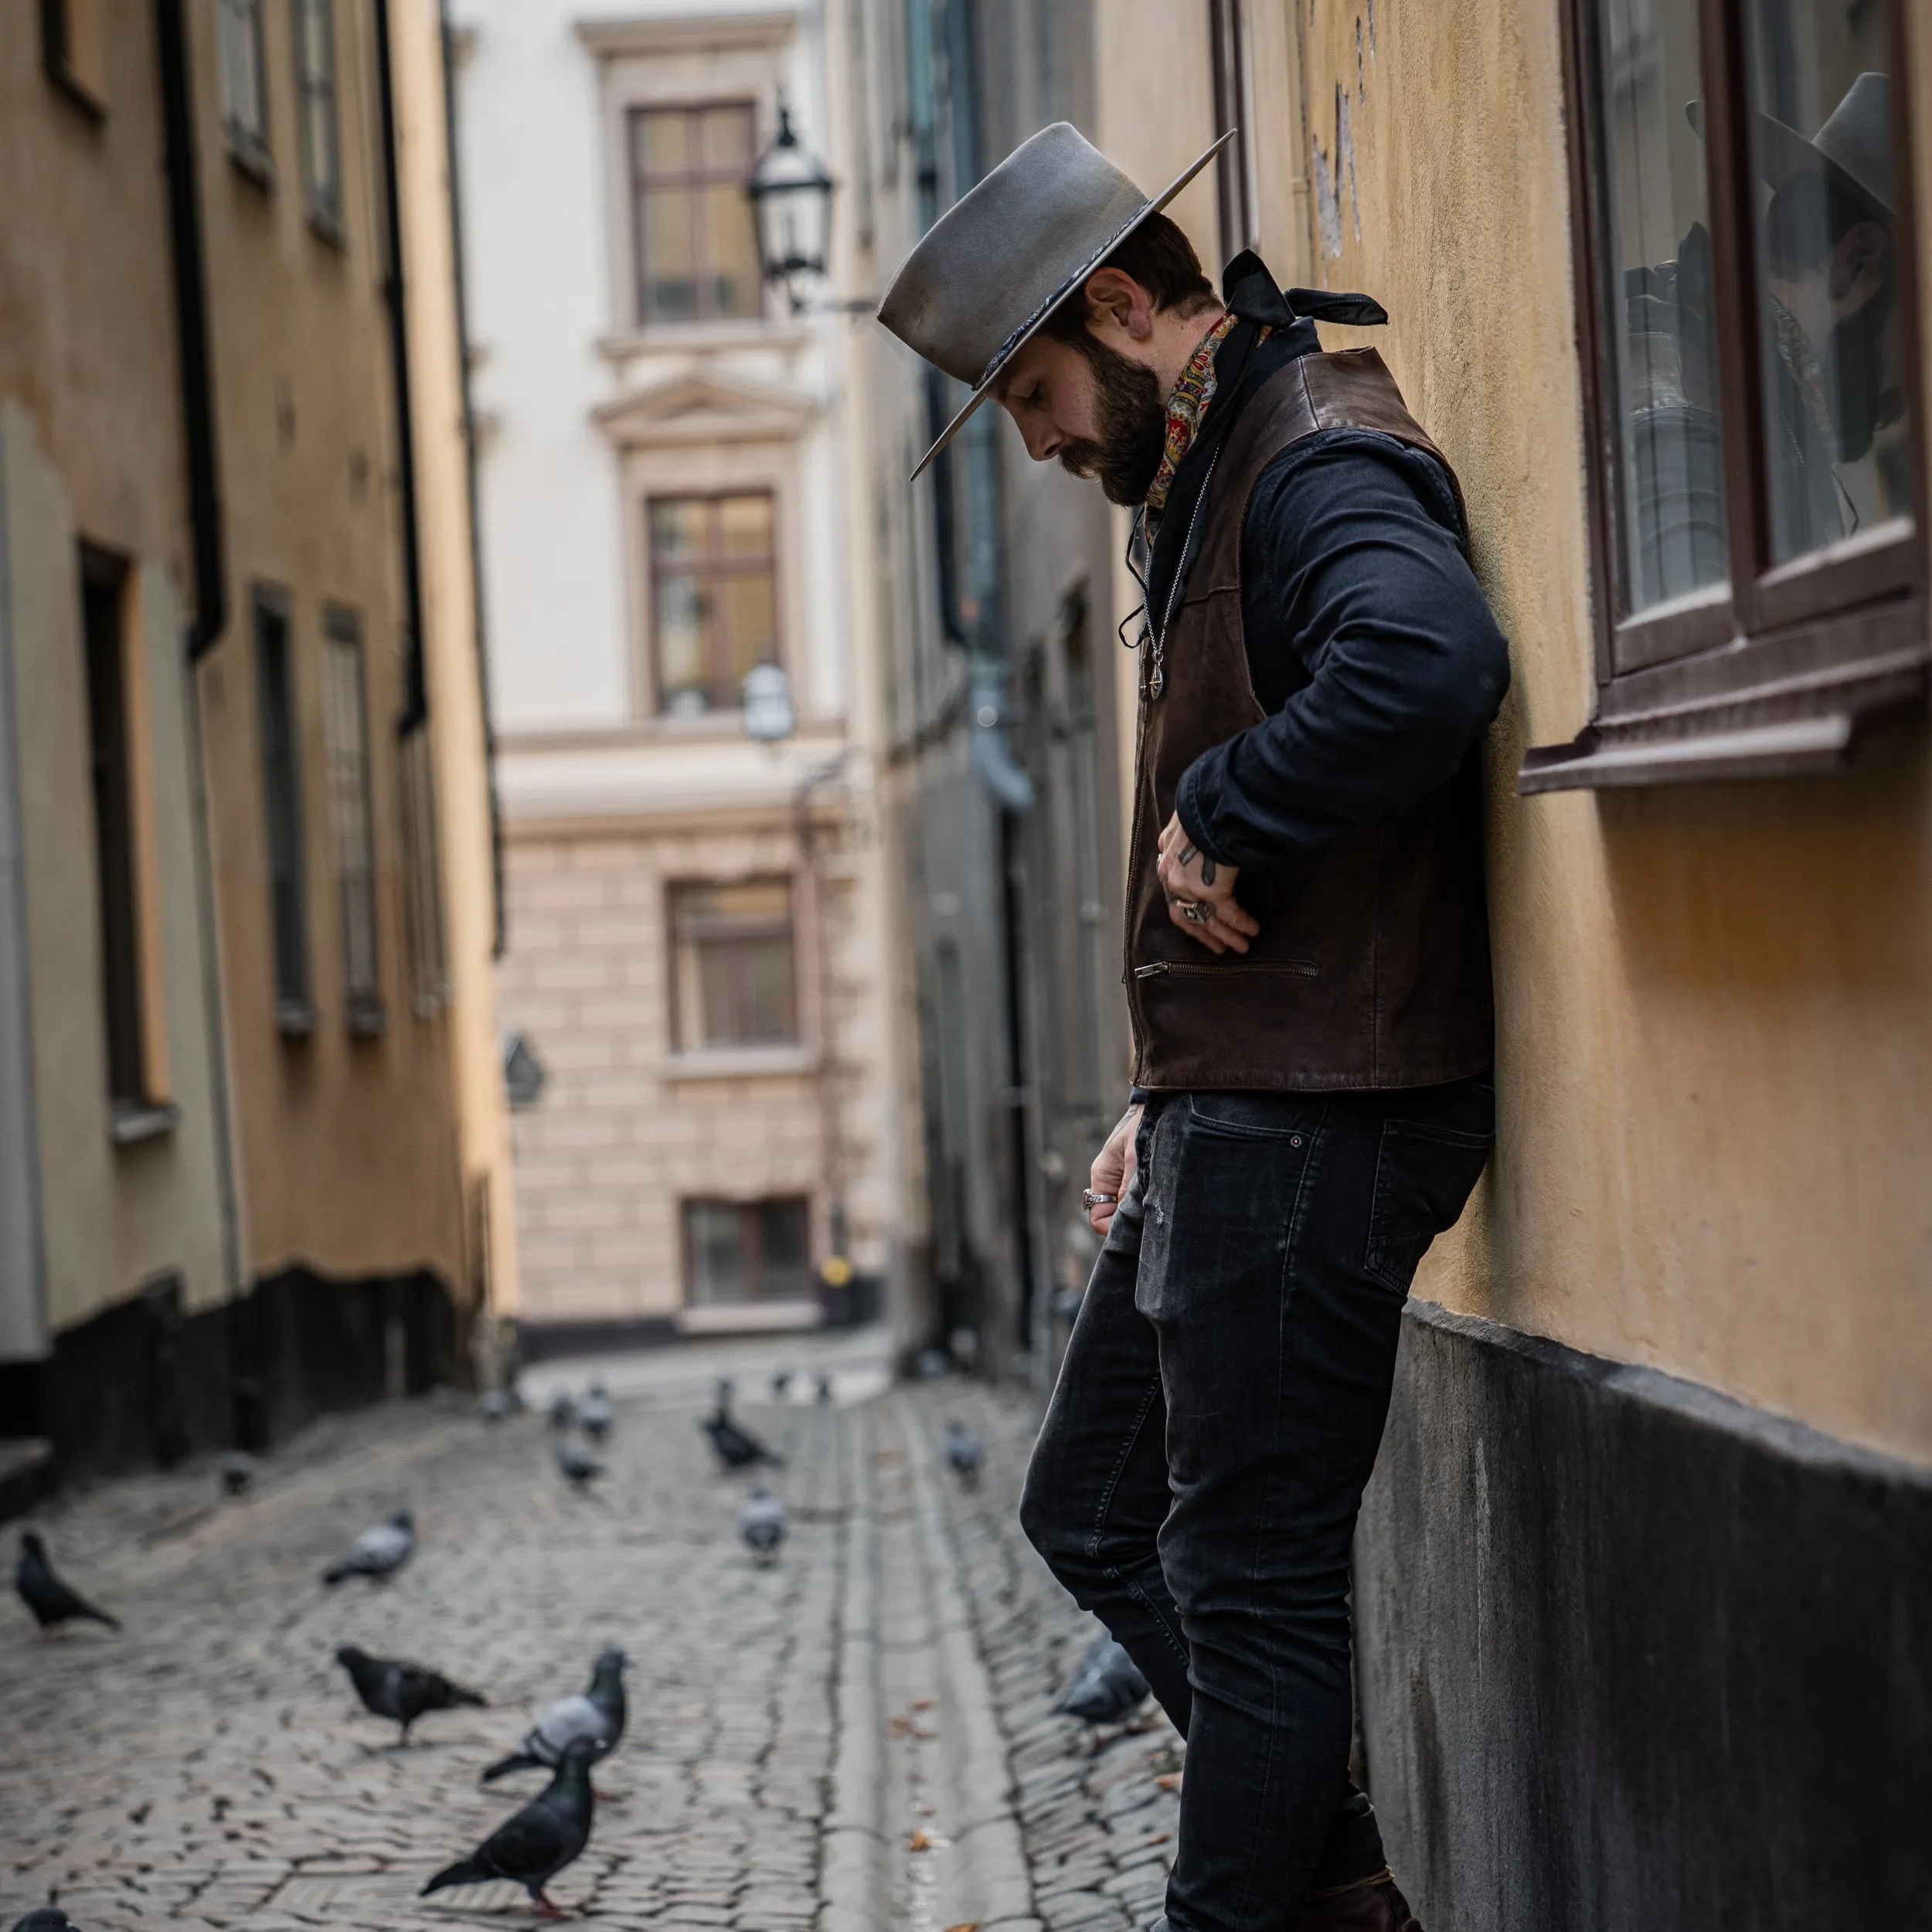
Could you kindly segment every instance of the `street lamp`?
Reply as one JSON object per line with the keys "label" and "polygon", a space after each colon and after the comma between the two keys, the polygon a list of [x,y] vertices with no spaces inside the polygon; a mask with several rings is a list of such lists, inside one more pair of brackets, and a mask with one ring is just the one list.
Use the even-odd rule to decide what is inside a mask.
{"label": "street lamp", "polygon": [[821,164],[802,146],[792,126],[788,108],[781,104],[777,135],[755,168],[745,190],[753,202],[764,275],[767,281],[783,282],[794,314],[802,313],[806,304],[792,286],[795,277],[824,275],[828,251],[830,203],[834,185]]}

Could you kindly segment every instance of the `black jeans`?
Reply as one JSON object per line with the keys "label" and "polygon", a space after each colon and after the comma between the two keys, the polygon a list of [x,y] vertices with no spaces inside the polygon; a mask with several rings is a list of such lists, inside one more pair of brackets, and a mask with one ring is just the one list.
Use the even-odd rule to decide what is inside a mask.
{"label": "black jeans", "polygon": [[1460,1216],[1494,1137],[1494,1088],[1486,1077],[1431,1089],[1328,1094],[1166,1094],[1148,1102],[1138,1131],[1137,1171],[1097,1260],[1029,1472],[1022,1516],[1027,1534],[1060,1579],[1130,1651],[1188,1744],[1178,1852],[1166,1901],[1172,1932],[1285,1932],[1304,1893],[1374,1876],[1386,1862],[1372,1809],[1347,1777],[1351,1723],[1349,1560],[1354,1524],[1386,1418],[1403,1298],[1428,1243]]}

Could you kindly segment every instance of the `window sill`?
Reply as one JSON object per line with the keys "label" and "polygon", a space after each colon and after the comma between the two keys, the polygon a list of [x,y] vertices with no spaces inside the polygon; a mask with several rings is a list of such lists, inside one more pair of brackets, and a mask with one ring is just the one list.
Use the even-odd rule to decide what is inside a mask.
{"label": "window sill", "polygon": [[286,1040],[308,1039],[316,1032],[318,1015],[313,1003],[305,999],[285,999],[278,1000],[276,1009],[276,1022],[278,1032]]}
{"label": "window sill", "polygon": [[803,1044],[710,1048],[673,1053],[663,1063],[664,1078],[675,1082],[738,1078],[808,1076],[817,1072],[820,1059],[815,1049]]}
{"label": "window sill", "polygon": [[386,1031],[386,1012],[379,1001],[352,998],[349,1003],[347,1018],[348,1030],[352,1040],[371,1040],[380,1038]]}
{"label": "window sill", "polygon": [[1601,689],[1597,717],[1572,742],[1526,750],[1518,776],[1519,793],[1824,775],[1845,770],[1866,733],[1886,723],[1925,715],[1929,679],[1922,607],[1911,600],[1869,615],[1864,650],[1832,662],[1818,631],[1733,643],[1700,656],[1625,675]]}
{"label": "window sill", "polygon": [[176,1103],[117,1101],[113,1104],[109,1121],[109,1138],[116,1148],[128,1148],[172,1134],[181,1118],[181,1109]]}
{"label": "window sill", "polygon": [[796,1332],[816,1328],[822,1325],[823,1311],[818,1302],[810,1299],[774,1300],[698,1307],[689,1306],[678,1311],[674,1318],[677,1328],[682,1334],[698,1335],[774,1332]]}
{"label": "window sill", "polygon": [[796,321],[750,317],[686,322],[660,323],[616,332],[598,338],[594,345],[599,355],[620,368],[639,357],[651,354],[679,354],[742,349],[791,350],[807,347],[816,338],[811,328]]}
{"label": "window sill", "polygon": [[272,159],[264,141],[230,123],[225,130],[228,156],[235,170],[265,193],[273,192],[275,185],[275,172]]}

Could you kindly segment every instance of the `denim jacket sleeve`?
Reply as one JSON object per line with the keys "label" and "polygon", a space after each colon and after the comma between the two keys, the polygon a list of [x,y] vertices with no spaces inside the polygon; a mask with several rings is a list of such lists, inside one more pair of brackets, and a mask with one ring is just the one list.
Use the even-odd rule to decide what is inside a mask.
{"label": "denim jacket sleeve", "polygon": [[1304,440],[1283,453],[1257,484],[1243,537],[1243,607],[1250,672],[1269,716],[1195,760],[1182,777],[1176,809],[1189,838],[1213,858],[1244,868],[1266,868],[1294,849],[1318,846],[1397,815],[1452,776],[1496,713],[1509,684],[1508,648],[1468,562],[1455,498],[1440,465],[1427,456],[1373,431],[1340,429]]}

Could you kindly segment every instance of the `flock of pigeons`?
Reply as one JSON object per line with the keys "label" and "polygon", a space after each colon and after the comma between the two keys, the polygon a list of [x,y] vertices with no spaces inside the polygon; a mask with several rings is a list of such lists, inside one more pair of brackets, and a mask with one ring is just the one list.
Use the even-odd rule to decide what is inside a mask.
{"label": "flock of pigeons", "polygon": [[[625,1652],[613,1646],[597,1655],[587,1689],[548,1706],[515,1750],[482,1772],[484,1784],[536,1769],[549,1773],[547,1786],[469,1853],[436,1872],[422,1887],[423,1896],[454,1886],[505,1880],[524,1886],[544,1917],[563,1916],[546,1893],[549,1883],[583,1853],[590,1838],[596,1799],[590,1767],[615,1749],[626,1729]],[[486,1698],[432,1668],[343,1645],[335,1654],[366,1711],[400,1726],[398,1744],[407,1746],[412,1726],[426,1714],[464,1707],[487,1708]],[[1120,1646],[1103,1635],[1090,1648],[1056,1709],[1093,1722],[1115,1722],[1132,1713],[1149,1689]],[[584,1493],[605,1469],[594,1450],[607,1444],[615,1420],[607,1391],[594,1383],[580,1401],[560,1392],[549,1406],[557,1470],[574,1492]],[[22,1532],[16,1590],[43,1632],[75,1621],[91,1621],[119,1631],[118,1621],[73,1590],[54,1570],[39,1533]],[[321,1577],[332,1588],[356,1577],[385,1583],[407,1563],[417,1546],[413,1515],[403,1509],[363,1532]],[[733,1383],[719,1381],[712,1413],[699,1423],[725,1471],[740,1473],[784,1468],[783,1459],[732,1414]],[[737,1530],[757,1565],[777,1563],[791,1526],[785,1502],[757,1480],[738,1512]],[[947,1462],[963,1487],[976,1487],[985,1458],[984,1445],[961,1422],[947,1423]],[[80,1932],[58,1906],[43,1906],[17,1921],[12,1932]],[[233,1457],[222,1464],[222,1487],[233,1495],[247,1488],[254,1470]],[[484,1398],[484,1415],[495,1421],[522,1405],[512,1391]],[[784,1400],[792,1377],[783,1369],[772,1378],[774,1398]],[[819,1376],[818,1399],[832,1400],[830,1380]],[[579,1427],[591,1447],[572,1437]]]}

